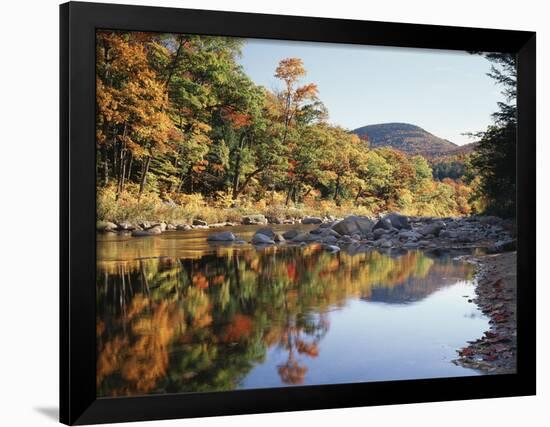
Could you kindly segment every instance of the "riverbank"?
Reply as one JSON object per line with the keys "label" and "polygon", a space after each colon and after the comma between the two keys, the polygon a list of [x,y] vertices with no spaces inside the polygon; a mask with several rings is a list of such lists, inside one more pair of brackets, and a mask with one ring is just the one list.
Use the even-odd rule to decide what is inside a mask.
{"label": "riverbank", "polygon": [[454,361],[458,365],[483,371],[492,374],[514,373],[516,369],[517,331],[516,315],[517,295],[517,253],[513,251],[499,254],[490,254],[482,256],[467,256],[462,258],[466,261],[478,265],[476,291],[476,298],[468,301],[477,304],[484,314],[490,317],[491,328],[485,332],[484,336],[474,341],[470,342],[468,346],[458,350],[459,358]]}
{"label": "riverbank", "polygon": [[[194,220],[191,224],[153,223],[146,222],[136,223],[123,222],[115,223],[100,221],[97,225],[98,232],[122,233],[138,237],[145,237],[175,230],[188,231],[195,229],[221,229],[219,233],[214,233],[208,238],[213,242],[239,243],[244,240],[230,231],[234,225],[259,225],[264,227],[256,232],[249,242],[255,245],[273,245],[318,243],[330,251],[345,249],[350,252],[375,249],[388,250],[397,249],[408,250],[421,249],[426,250],[476,248],[485,248],[494,253],[515,249],[515,227],[513,221],[490,216],[450,217],[443,218],[406,216],[395,213],[376,218],[364,216],[350,215],[344,218],[327,217],[279,218],[268,218],[261,214],[246,215],[239,218],[238,222],[226,222],[210,224],[202,220]],[[271,226],[276,224],[286,224],[290,227],[285,233],[274,233]],[[315,227],[308,231],[303,231],[299,227],[293,228],[297,223]]]}

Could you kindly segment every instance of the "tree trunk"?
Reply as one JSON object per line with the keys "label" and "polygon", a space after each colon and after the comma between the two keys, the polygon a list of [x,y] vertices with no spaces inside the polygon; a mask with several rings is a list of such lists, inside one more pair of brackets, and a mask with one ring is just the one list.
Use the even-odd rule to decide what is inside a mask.
{"label": "tree trunk", "polygon": [[335,191],[333,199],[335,201],[337,201],[339,192],[340,190],[340,179],[342,178],[338,174],[336,182]]}
{"label": "tree trunk", "polygon": [[129,162],[128,167],[127,180],[130,181],[131,175],[131,171],[133,160],[133,156],[131,152],[129,152]]}
{"label": "tree trunk", "polygon": [[357,194],[355,198],[355,202],[357,203],[357,202],[361,196],[362,194],[362,190],[363,189],[359,188]]}
{"label": "tree trunk", "polygon": [[102,162],[102,171],[103,185],[105,188],[108,184],[109,180],[108,159],[108,154],[107,145],[105,141],[101,146]]}
{"label": "tree trunk", "polygon": [[178,186],[176,191],[179,193],[182,191],[183,183],[184,185],[186,171],[184,170],[182,170],[180,177]]}
{"label": "tree trunk", "polygon": [[146,182],[146,177],[148,172],[151,159],[151,156],[147,156],[144,161],[143,165],[142,174],[140,182],[140,187],[139,191],[138,200],[139,200],[143,192]]}
{"label": "tree trunk", "polygon": [[244,132],[241,136],[237,150],[237,155],[235,163],[233,182],[232,195],[232,199],[235,201],[239,193],[239,185],[241,169],[242,151],[244,147],[245,134]]}
{"label": "tree trunk", "polygon": [[235,198],[239,196],[244,190],[252,178],[264,170],[264,168],[260,168],[247,175],[242,185],[238,190]]}
{"label": "tree trunk", "polygon": [[293,188],[292,184],[289,184],[289,185],[285,202],[285,206],[288,206],[290,199]]}

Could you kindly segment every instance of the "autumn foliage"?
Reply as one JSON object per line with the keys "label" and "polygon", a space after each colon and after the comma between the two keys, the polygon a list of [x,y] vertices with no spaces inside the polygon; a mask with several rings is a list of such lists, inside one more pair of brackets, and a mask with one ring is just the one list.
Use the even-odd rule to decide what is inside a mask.
{"label": "autumn foliage", "polygon": [[[453,177],[452,181],[434,179],[430,165],[420,156],[411,157],[390,148],[370,149],[367,134],[360,138],[345,129],[329,123],[329,114],[316,84],[308,81],[306,67],[301,58],[282,58],[274,71],[274,89],[257,86],[247,75],[238,61],[243,40],[234,38],[128,32],[101,31],[97,33],[96,103],[97,177],[99,214],[107,220],[142,219],[153,199],[155,206],[149,214],[151,220],[184,220],[201,216],[185,202],[185,196],[202,197],[207,215],[209,207],[226,211],[225,221],[233,209],[266,212],[268,206],[318,214],[345,212],[375,213],[390,210],[422,215],[464,215],[472,211],[470,184],[472,180],[462,175]],[[166,206],[174,207],[168,216]]]}

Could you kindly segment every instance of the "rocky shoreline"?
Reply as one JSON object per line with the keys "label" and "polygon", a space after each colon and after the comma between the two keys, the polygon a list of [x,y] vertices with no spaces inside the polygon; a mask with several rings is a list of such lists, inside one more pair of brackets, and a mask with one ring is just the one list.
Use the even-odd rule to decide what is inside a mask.
{"label": "rocky shoreline", "polygon": [[[241,224],[227,223],[209,224],[201,220],[194,220],[192,224],[172,224],[163,222],[153,223],[144,222],[137,224],[100,221],[97,225],[97,232],[130,234],[135,237],[153,236],[169,231],[187,231],[195,229],[210,229],[240,225],[266,225],[257,231],[250,243],[257,246],[284,244],[306,245],[312,243],[319,243],[328,251],[336,252],[344,248],[350,252],[374,249],[443,249],[483,247],[492,252],[499,252],[515,249],[515,232],[513,222],[492,216],[478,216],[447,218],[423,217],[410,217],[394,213],[378,218],[351,215],[341,219],[331,218],[307,217],[300,219],[269,219],[260,214],[243,216]],[[208,240],[212,242],[242,243],[243,239],[229,231],[210,234]],[[316,225],[317,227],[307,231],[292,228],[283,233],[275,233],[268,224],[295,224]]]}
{"label": "rocky shoreline", "polygon": [[489,374],[496,374],[515,373],[516,368],[517,335],[516,312],[516,288],[517,278],[516,261],[517,253],[514,251],[505,253],[462,257],[464,261],[476,264],[478,268],[476,279],[476,297],[468,302],[477,304],[482,312],[490,318],[491,328],[484,333],[483,337],[468,343],[469,345],[457,351],[459,358],[453,362],[461,366],[477,369]]}

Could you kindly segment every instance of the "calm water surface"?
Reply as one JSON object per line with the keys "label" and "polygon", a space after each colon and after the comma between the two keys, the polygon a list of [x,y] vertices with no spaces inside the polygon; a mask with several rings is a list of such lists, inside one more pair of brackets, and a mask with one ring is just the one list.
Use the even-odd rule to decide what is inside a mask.
{"label": "calm water surface", "polygon": [[[488,319],[467,299],[473,296],[473,266],[453,260],[457,253],[430,254],[417,251],[387,253],[358,251],[354,248],[334,254],[325,253],[317,244],[302,248],[288,245],[258,249],[248,244],[211,245],[206,242],[207,234],[221,230],[195,230],[188,232],[168,232],[160,236],[137,238],[100,234],[97,244],[97,391],[99,396],[230,390],[234,389],[475,375],[479,373],[452,364],[457,349],[481,335],[488,327]],[[257,227],[231,227],[235,234],[249,240]]]}

